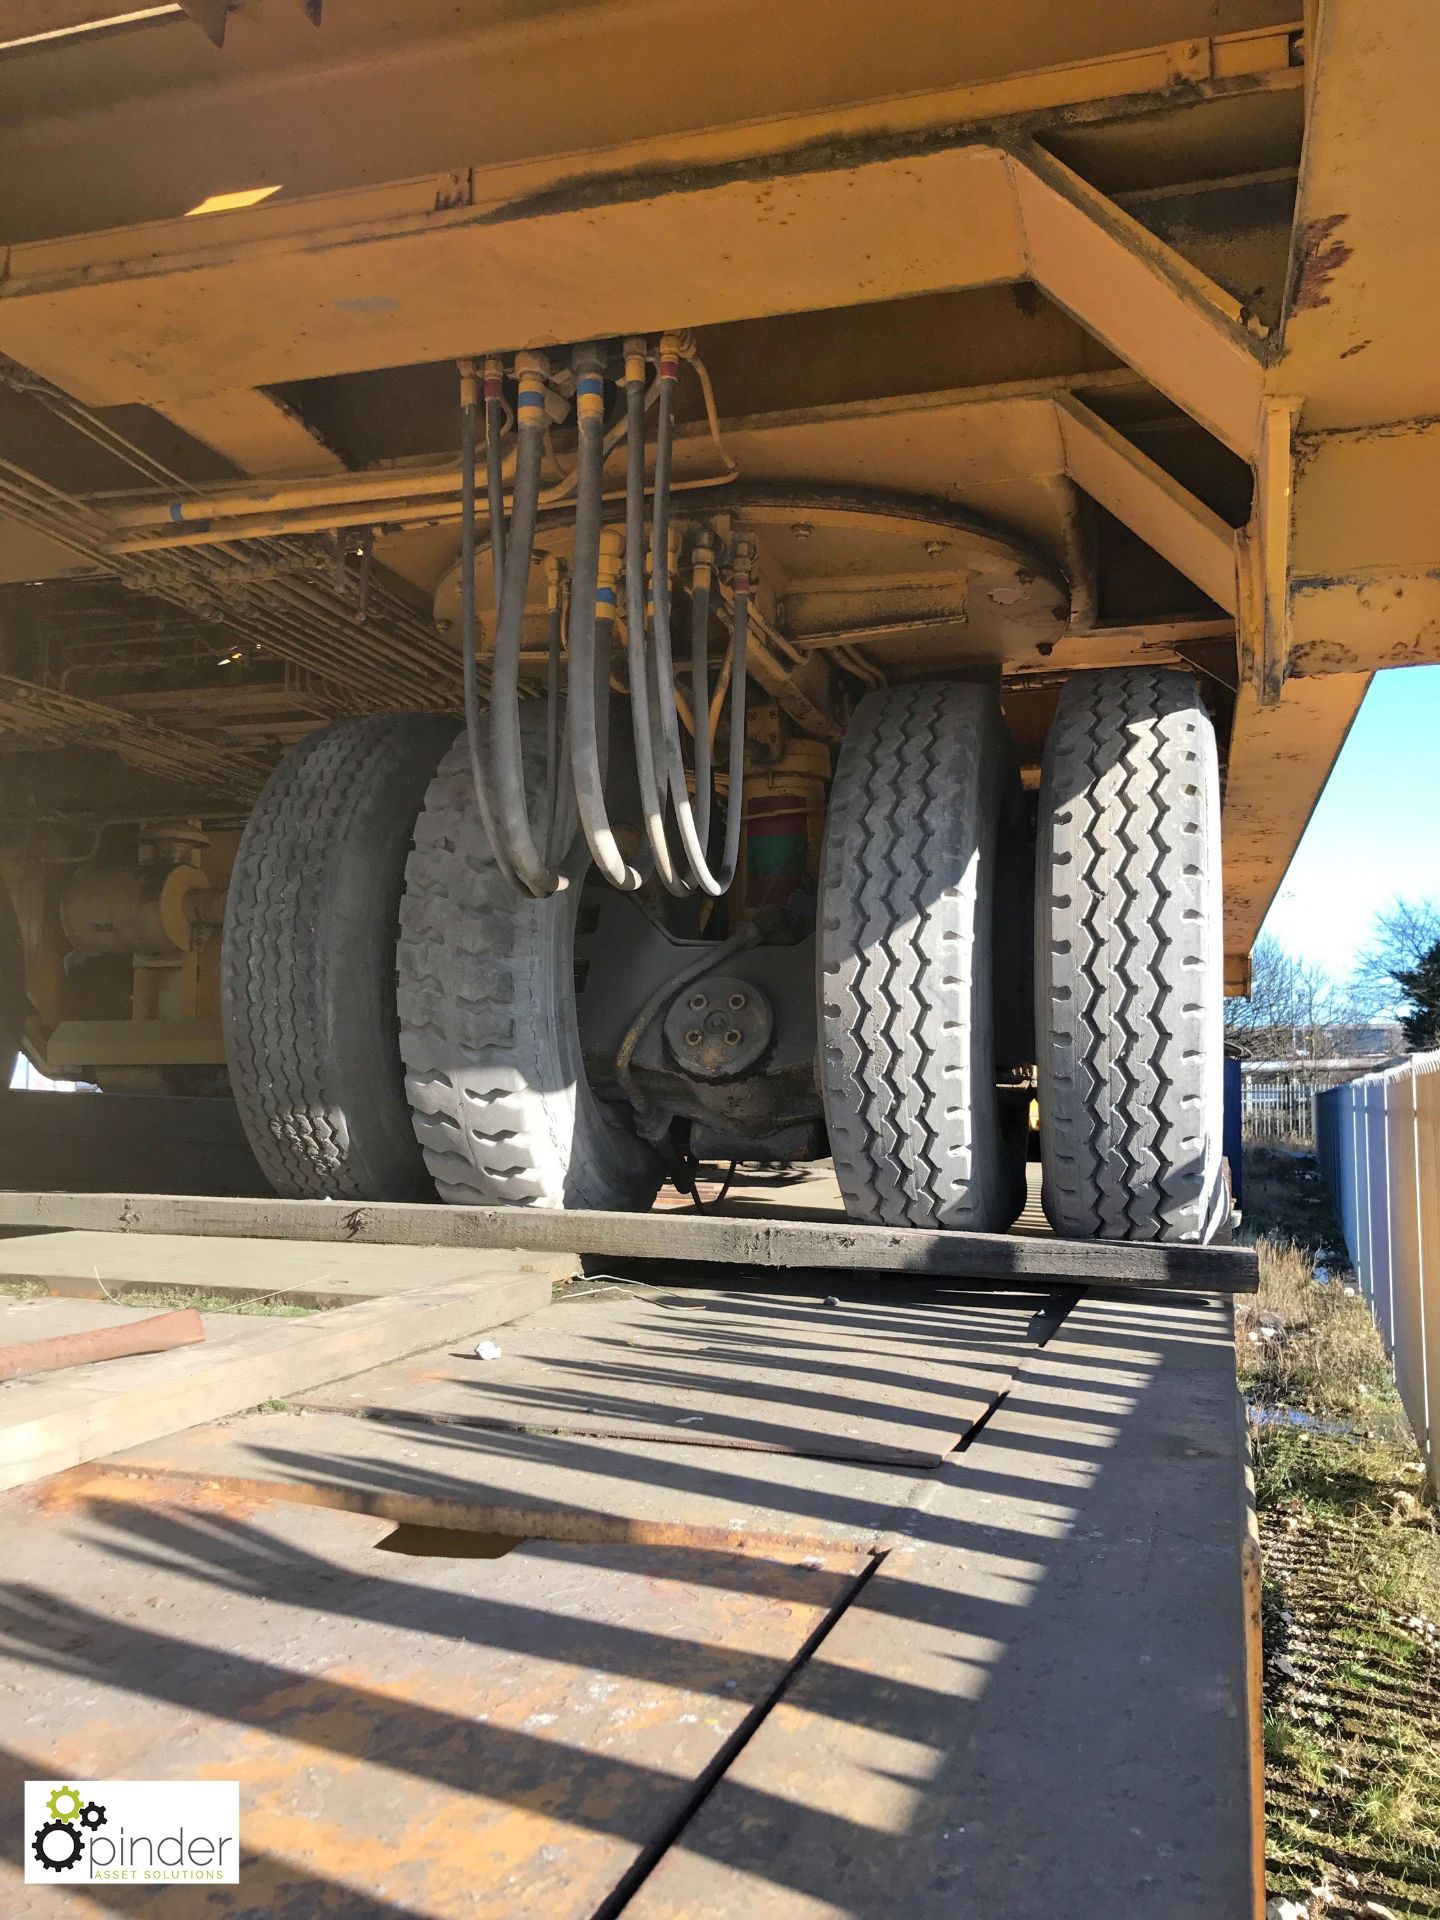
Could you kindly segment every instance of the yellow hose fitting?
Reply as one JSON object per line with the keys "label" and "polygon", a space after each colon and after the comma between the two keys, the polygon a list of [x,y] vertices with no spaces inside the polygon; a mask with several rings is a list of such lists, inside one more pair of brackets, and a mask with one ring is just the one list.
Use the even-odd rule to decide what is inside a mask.
{"label": "yellow hose fitting", "polygon": [[545,572],[547,587],[547,611],[555,612],[561,607],[567,569],[565,561],[558,556],[552,555],[545,559]]}
{"label": "yellow hose fitting", "polygon": [[691,593],[708,591],[712,585],[715,554],[713,535],[706,530],[697,536],[691,557]]}
{"label": "yellow hose fitting", "polygon": [[486,357],[483,364],[484,397],[487,401],[503,398],[504,371],[503,360],[498,356],[492,355]]}
{"label": "yellow hose fitting", "polygon": [[661,335],[658,352],[659,378],[678,383],[682,353],[682,336],[676,332],[667,332]]}
{"label": "yellow hose fitting", "polygon": [[644,336],[632,336],[625,337],[623,348],[625,364],[624,383],[628,386],[644,386],[647,378],[647,347]]}
{"label": "yellow hose fitting", "polygon": [[742,536],[735,540],[732,568],[732,590],[737,591],[749,592],[752,582],[752,572],[757,552],[755,542],[750,537]]}
{"label": "yellow hose fitting", "polygon": [[518,385],[517,412],[517,426],[542,427],[546,416],[548,361],[543,354],[526,351],[515,355],[515,374]]}
{"label": "yellow hose fitting", "polygon": [[614,621],[617,615],[618,601],[618,587],[623,555],[623,537],[618,529],[603,529],[600,535],[597,575],[596,616],[599,621]]}
{"label": "yellow hose fitting", "polygon": [[460,377],[460,396],[462,408],[477,406],[479,397],[479,386],[475,361],[471,359],[461,359],[457,364]]}

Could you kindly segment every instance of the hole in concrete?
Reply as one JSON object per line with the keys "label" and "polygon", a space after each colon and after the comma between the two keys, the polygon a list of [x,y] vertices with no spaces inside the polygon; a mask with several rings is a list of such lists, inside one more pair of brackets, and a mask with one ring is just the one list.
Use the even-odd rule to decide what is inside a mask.
{"label": "hole in concrete", "polygon": [[523,1537],[492,1533],[469,1532],[431,1525],[400,1523],[376,1544],[377,1550],[417,1557],[435,1557],[461,1559],[496,1559],[523,1543]]}

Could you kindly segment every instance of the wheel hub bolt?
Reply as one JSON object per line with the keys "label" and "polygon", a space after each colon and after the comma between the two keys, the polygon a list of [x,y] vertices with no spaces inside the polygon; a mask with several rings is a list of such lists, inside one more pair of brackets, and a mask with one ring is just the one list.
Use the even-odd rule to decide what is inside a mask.
{"label": "wheel hub bolt", "polygon": [[701,1044],[703,1036],[700,1030],[691,1028],[686,1034],[686,1040],[687,1044],[694,1046]]}
{"label": "wheel hub bolt", "polygon": [[737,1011],[743,1009],[747,1003],[746,996],[742,993],[737,992],[729,996],[728,1005],[731,1010]]}
{"label": "wheel hub bolt", "polygon": [[708,1004],[707,997],[702,993],[697,993],[690,998],[689,1005],[692,1010],[703,1010]]}
{"label": "wheel hub bolt", "polygon": [[731,1028],[725,1033],[724,1037],[726,1044],[731,1046],[738,1045],[741,1041],[743,1036],[740,1030],[736,1028]]}

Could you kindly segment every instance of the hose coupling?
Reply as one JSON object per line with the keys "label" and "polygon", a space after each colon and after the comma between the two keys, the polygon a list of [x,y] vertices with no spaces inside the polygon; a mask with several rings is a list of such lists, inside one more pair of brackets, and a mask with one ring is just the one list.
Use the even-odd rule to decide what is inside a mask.
{"label": "hose coupling", "polygon": [[597,571],[596,616],[598,621],[614,621],[617,615],[618,603],[618,590],[624,547],[623,536],[618,529],[605,528],[600,533]]}
{"label": "hose coupling", "polygon": [[644,388],[647,378],[647,343],[643,336],[630,335],[625,337],[623,344],[624,364],[624,385]]}
{"label": "hose coupling", "polygon": [[683,352],[683,338],[679,332],[666,332],[661,335],[658,352],[658,370],[660,379],[674,384],[678,383]]}
{"label": "hose coupling", "polygon": [[504,394],[504,362],[499,356],[491,355],[485,358],[483,365],[483,396],[486,401],[503,400]]}
{"label": "hose coupling", "polygon": [[521,428],[539,429],[544,426],[547,412],[547,385],[549,366],[547,357],[541,353],[525,351],[517,354],[515,361],[515,376],[518,384],[517,425]]}
{"label": "hose coupling", "polygon": [[691,594],[709,592],[713,581],[715,557],[714,535],[706,529],[697,535],[691,554]]}
{"label": "hose coupling", "polygon": [[604,359],[599,343],[588,342],[575,347],[572,357],[572,365],[575,377],[577,423],[583,426],[587,422],[599,422],[603,419],[604,403]]}
{"label": "hose coupling", "polygon": [[560,609],[563,602],[565,581],[568,573],[566,562],[560,556],[550,555],[545,560],[545,571],[547,590],[547,610],[553,613]]}

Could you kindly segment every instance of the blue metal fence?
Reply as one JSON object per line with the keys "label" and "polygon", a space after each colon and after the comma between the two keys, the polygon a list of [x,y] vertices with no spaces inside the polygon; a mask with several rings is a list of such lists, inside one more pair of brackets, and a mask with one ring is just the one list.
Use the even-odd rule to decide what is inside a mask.
{"label": "blue metal fence", "polygon": [[1316,1093],[1315,1138],[1321,1169],[1333,1195],[1350,1258],[1395,1369],[1399,1392],[1435,1483],[1435,1447],[1440,1441],[1440,1054],[1418,1055],[1401,1066]]}

